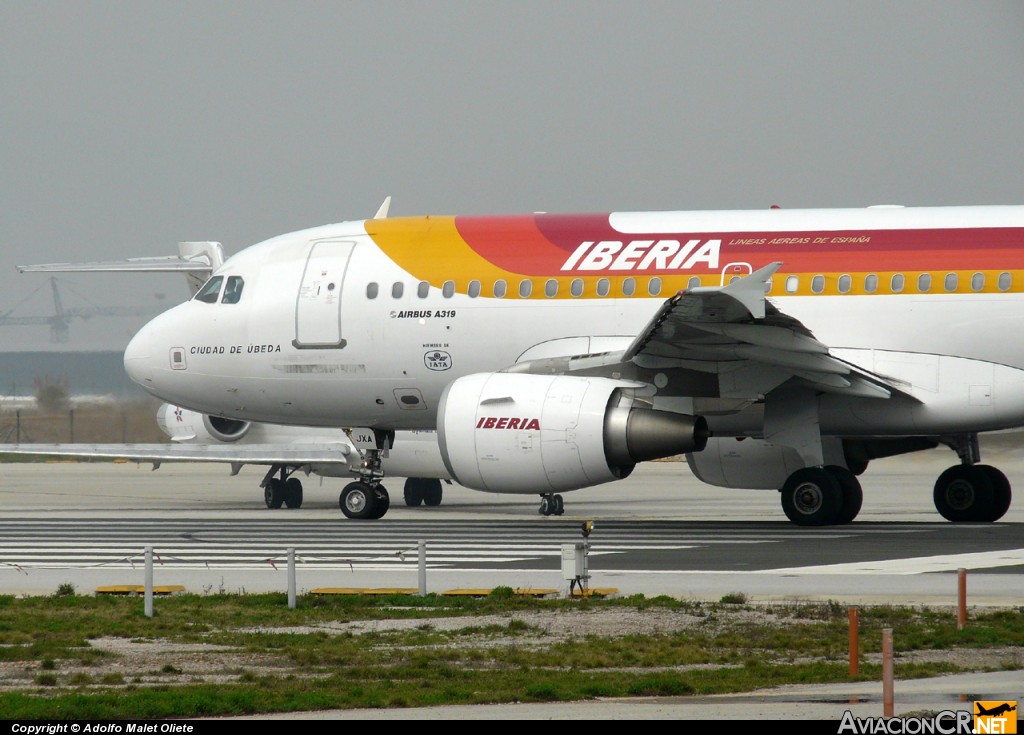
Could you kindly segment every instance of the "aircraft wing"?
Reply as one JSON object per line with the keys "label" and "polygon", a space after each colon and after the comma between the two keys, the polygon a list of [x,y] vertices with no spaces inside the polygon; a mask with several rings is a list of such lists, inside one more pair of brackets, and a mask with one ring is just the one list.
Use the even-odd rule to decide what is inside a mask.
{"label": "aircraft wing", "polygon": [[777,261],[723,287],[699,287],[686,290],[667,300],[624,353],[622,361],[631,361],[642,367],[682,366],[718,374],[723,385],[754,386],[767,372],[801,378],[817,390],[867,397],[888,398],[895,392],[903,392],[894,383],[830,355],[827,346],[819,341],[800,321],[781,312],[765,298],[766,283],[782,264]]}
{"label": "aircraft wing", "polygon": [[187,261],[175,256],[159,256],[157,257],[131,258],[119,261],[105,261],[74,263],[57,263],[17,266],[18,272],[137,272],[160,273],[210,273],[212,267],[207,263]]}
{"label": "aircraft wing", "polygon": [[246,444],[242,445],[166,444],[0,444],[0,454],[31,456],[75,457],[86,459],[123,459],[139,462],[151,462],[157,465],[164,462],[202,462],[269,465],[348,464],[349,445],[340,444]]}
{"label": "aircraft wing", "polygon": [[194,294],[209,278],[214,270],[220,267],[225,259],[222,245],[217,242],[180,242],[178,246],[178,254],[170,256],[144,257],[132,258],[116,261],[105,261],[74,263],[58,263],[16,266],[19,272],[123,272],[148,273],[179,273],[185,276],[189,283],[190,291]]}

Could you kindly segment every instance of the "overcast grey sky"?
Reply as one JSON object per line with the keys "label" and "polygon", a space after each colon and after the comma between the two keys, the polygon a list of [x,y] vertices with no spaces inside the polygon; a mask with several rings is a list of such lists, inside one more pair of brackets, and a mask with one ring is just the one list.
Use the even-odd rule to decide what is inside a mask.
{"label": "overcast grey sky", "polygon": [[[371,216],[387,194],[395,196],[391,214],[460,214],[673,209],[966,204],[1024,204],[1024,4],[1017,2],[216,2],[0,2],[0,179],[2,250],[0,257],[0,311],[28,316],[53,312],[45,277],[16,274],[15,264],[170,254],[178,240],[221,240],[229,254],[273,235],[309,226]],[[153,306],[152,292],[163,292],[165,303],[185,298],[184,279],[74,275],[66,283],[68,304]],[[142,319],[108,319],[73,325],[70,349],[122,348]],[[49,349],[47,329],[0,328],[2,349]]]}

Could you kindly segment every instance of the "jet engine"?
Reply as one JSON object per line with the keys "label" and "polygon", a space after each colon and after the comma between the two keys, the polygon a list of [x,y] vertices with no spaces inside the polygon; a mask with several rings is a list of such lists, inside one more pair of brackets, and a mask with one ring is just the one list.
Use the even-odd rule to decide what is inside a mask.
{"label": "jet engine", "polygon": [[442,458],[451,476],[462,485],[487,492],[538,494],[568,491],[628,477],[637,462],[703,450],[709,435],[705,418],[655,410],[636,396],[641,384],[602,378],[553,375],[486,373],[460,377],[447,387],[439,402],[438,435]]}
{"label": "jet engine", "polygon": [[205,415],[165,403],[160,406],[157,412],[157,422],[163,432],[176,441],[192,440],[201,443],[228,443],[238,441],[248,433],[251,426],[250,422]]}

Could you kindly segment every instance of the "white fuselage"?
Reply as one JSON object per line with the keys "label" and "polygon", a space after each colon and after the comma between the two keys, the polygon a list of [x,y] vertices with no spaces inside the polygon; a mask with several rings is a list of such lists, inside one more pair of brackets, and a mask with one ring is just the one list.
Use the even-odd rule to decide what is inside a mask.
{"label": "white fuselage", "polygon": [[[769,301],[807,327],[832,355],[896,383],[918,402],[823,396],[820,423],[824,433],[875,435],[977,431],[1024,425],[1024,341],[1017,338],[1024,323],[1024,251],[1012,263],[996,264],[984,256],[971,266],[969,251],[956,249],[957,264],[949,265],[929,251],[920,264],[884,265],[855,243],[829,246],[830,269],[801,265],[808,253],[756,243],[734,257],[726,234],[717,238],[714,254],[686,269],[637,271],[640,255],[622,261],[616,273],[596,257],[589,260],[590,273],[578,269],[525,271],[533,292],[522,298],[517,289],[519,274],[508,275],[508,293],[500,298],[490,291],[493,275],[481,274],[485,289],[477,296],[467,286],[474,274],[455,276],[456,288],[444,290],[445,270],[458,270],[447,251],[411,254],[431,272],[410,272],[368,232],[369,222],[343,223],[285,235],[248,248],[228,260],[214,275],[242,277],[245,289],[237,303],[187,301],[155,319],[135,336],[125,353],[125,366],[134,381],[159,398],[197,411],[247,420],[311,426],[434,429],[441,392],[458,376],[503,370],[523,359],[621,351],[634,340],[665,300],[697,274],[703,286],[718,285],[776,259],[784,264],[772,283]],[[612,214],[609,220],[627,247],[642,255],[656,233],[717,232],[735,233],[893,231],[907,229],[1024,228],[1024,207],[973,207],[926,210],[870,210]],[[882,287],[870,293],[835,292],[843,273],[880,275],[885,284],[898,269],[907,284],[898,294]],[[718,418],[717,432],[758,435],[758,411],[745,410]],[[612,275],[612,290],[606,297],[591,293],[592,281]],[[566,297],[573,274],[586,281],[586,297]],[[998,291],[993,284],[1002,270],[1011,275],[1013,287]],[[973,271],[986,274],[985,287],[974,290],[967,284]],[[618,285],[635,274],[637,294],[623,295]],[[559,279],[559,297],[545,297],[545,279]],[[820,294],[809,285],[819,269],[827,284]],[[927,292],[917,289],[917,278],[926,271],[933,281]],[[663,282],[657,296],[645,293],[652,277]],[[800,285],[787,294],[786,277],[798,273]],[[733,397],[757,400],[738,386]],[[955,289],[944,277],[958,273]]]}

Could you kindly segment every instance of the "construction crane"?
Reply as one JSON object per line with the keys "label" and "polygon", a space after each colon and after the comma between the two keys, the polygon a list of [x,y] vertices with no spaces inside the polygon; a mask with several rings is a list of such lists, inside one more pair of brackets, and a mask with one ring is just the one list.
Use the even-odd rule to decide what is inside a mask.
{"label": "construction crane", "polygon": [[[50,325],[50,343],[65,343],[69,341],[70,322],[75,319],[88,319],[94,316],[131,317],[140,317],[158,312],[158,308],[141,308],[137,306],[93,306],[65,308],[58,286],[58,280],[51,276],[50,281],[53,299],[54,314],[49,316],[11,316],[16,308],[8,311],[0,316],[0,326],[17,326]],[[35,295],[38,289],[29,296]]]}

